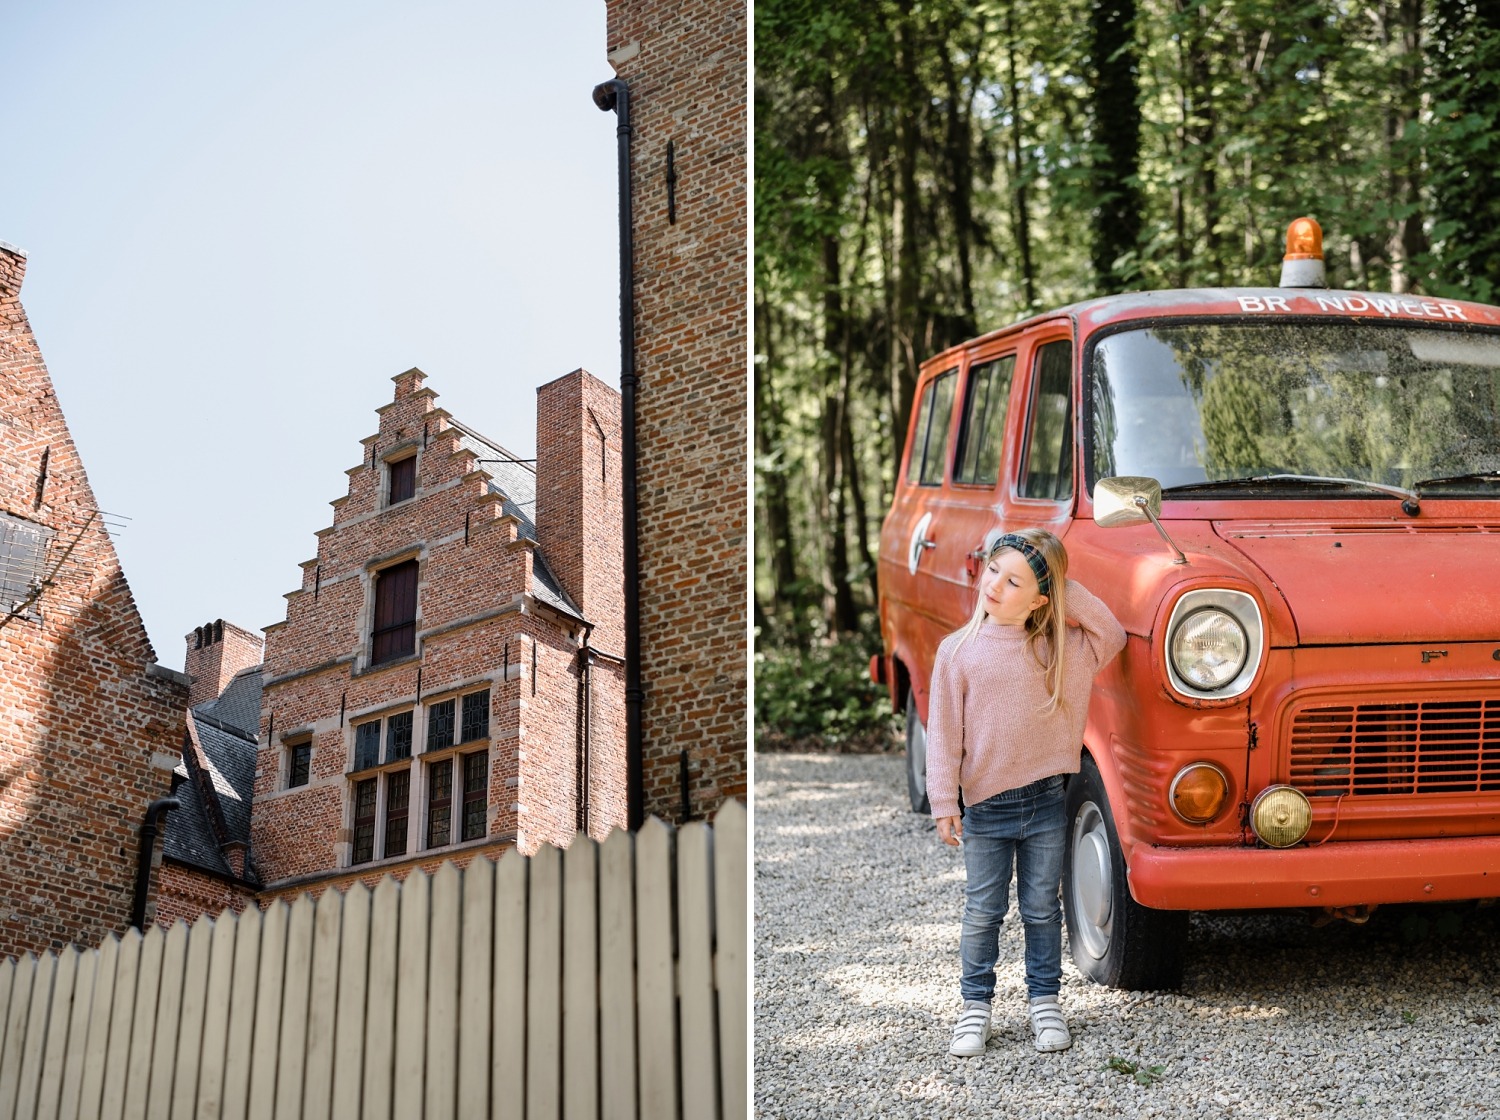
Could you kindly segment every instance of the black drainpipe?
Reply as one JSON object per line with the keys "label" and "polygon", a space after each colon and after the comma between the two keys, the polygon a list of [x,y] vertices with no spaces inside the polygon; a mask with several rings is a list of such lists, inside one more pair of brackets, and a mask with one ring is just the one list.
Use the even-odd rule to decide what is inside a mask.
{"label": "black drainpipe", "polygon": [[588,644],[594,625],[586,622],[584,634],[578,655],[579,676],[577,706],[577,769],[576,828],[578,832],[588,834],[590,805],[589,798],[592,699],[591,668],[594,652]]}
{"label": "black drainpipe", "polygon": [[148,806],[139,831],[140,839],[131,924],[136,930],[142,930],[145,918],[152,858],[159,829],[158,821],[164,812],[180,808],[180,801],[173,796],[152,801]]}
{"label": "black drainpipe", "polygon": [[641,715],[643,692],[640,671],[639,601],[638,592],[639,562],[637,526],[637,470],[635,404],[637,377],[635,367],[635,327],[633,289],[633,231],[631,197],[631,133],[628,86],[617,77],[595,87],[592,96],[599,109],[617,113],[620,268],[622,467],[623,513],[623,548],[627,801],[627,826],[634,832],[644,820],[644,777]]}

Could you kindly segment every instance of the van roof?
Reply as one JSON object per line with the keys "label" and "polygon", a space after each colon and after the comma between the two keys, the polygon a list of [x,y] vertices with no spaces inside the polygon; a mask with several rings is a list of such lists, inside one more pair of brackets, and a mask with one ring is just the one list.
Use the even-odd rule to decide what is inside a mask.
{"label": "van roof", "polygon": [[1500,328],[1500,308],[1462,300],[1427,296],[1312,288],[1248,287],[1178,289],[1134,292],[1083,301],[1040,314],[956,346],[937,357],[942,357],[1061,316],[1075,321],[1080,335],[1122,322],[1162,317],[1227,316],[1249,321],[1268,315],[1318,316],[1324,318],[1368,318]]}

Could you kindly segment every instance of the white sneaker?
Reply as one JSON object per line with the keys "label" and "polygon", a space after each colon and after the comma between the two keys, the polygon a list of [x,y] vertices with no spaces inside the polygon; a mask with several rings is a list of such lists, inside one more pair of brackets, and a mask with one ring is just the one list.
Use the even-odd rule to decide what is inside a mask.
{"label": "white sneaker", "polygon": [[966,1002],[955,1027],[949,1053],[956,1056],[975,1056],[983,1053],[992,1030],[990,1004],[971,1000]]}
{"label": "white sneaker", "polygon": [[1044,1053],[1065,1050],[1072,1045],[1071,1035],[1056,997],[1045,996],[1032,999],[1029,1006],[1036,1050]]}

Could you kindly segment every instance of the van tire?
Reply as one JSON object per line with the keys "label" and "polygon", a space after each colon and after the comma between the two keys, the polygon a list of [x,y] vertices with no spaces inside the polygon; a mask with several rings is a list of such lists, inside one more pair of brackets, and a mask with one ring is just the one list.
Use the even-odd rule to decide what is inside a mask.
{"label": "van tire", "polygon": [[915,813],[930,815],[930,804],[927,793],[926,774],[926,733],[918,715],[913,692],[908,692],[906,708],[906,772],[911,810]]}
{"label": "van tire", "polygon": [[1068,779],[1065,795],[1067,839],[1064,855],[1063,898],[1071,954],[1079,972],[1099,984],[1123,990],[1174,990],[1181,986],[1189,914],[1185,911],[1165,911],[1142,906],[1132,898],[1115,823],[1100,774],[1093,760],[1085,753],[1080,772]]}

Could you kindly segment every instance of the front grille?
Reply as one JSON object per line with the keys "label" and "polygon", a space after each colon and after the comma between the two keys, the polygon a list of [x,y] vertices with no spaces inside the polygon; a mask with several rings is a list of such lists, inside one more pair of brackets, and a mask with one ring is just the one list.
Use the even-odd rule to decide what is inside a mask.
{"label": "front grille", "polygon": [[1500,697],[1367,703],[1310,703],[1294,712],[1290,740],[1290,783],[1310,796],[1451,794],[1500,791]]}

